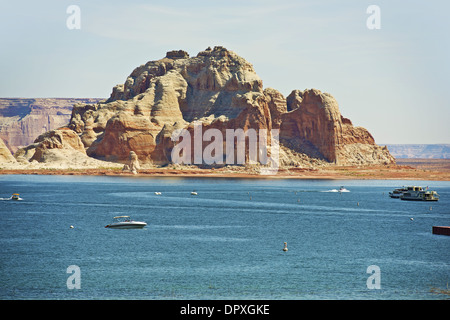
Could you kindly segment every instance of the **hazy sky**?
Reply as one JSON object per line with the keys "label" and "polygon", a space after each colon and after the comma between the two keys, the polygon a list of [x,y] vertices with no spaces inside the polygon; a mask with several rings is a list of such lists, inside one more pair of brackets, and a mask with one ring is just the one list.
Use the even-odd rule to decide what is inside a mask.
{"label": "hazy sky", "polygon": [[[450,80],[450,1],[383,1],[375,0],[329,1],[319,0],[297,1],[233,1],[147,1],[139,0],[119,1],[94,0],[0,1],[0,19],[1,58],[0,63],[0,97],[109,97],[113,86],[124,81],[134,68],[149,61],[162,58],[168,50],[185,49],[192,57],[209,46],[221,45],[243,57],[252,64],[266,87],[274,87],[286,96],[294,89],[316,88],[332,94],[338,101],[342,115],[351,119],[354,125],[366,127],[373,135],[377,143],[450,143]],[[80,7],[80,29],[68,29],[66,22],[70,15],[65,12],[71,4]],[[366,22],[372,16],[365,11],[371,4],[380,7],[380,29],[368,29]]]}

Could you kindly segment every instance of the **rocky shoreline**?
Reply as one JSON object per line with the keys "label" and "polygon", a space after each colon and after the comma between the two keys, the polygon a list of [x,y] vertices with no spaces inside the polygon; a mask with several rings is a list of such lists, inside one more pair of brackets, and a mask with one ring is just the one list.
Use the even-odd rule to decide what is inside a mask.
{"label": "rocky shoreline", "polygon": [[420,168],[402,164],[402,159],[398,159],[398,165],[380,166],[333,166],[319,169],[285,168],[280,169],[276,174],[270,175],[265,175],[259,174],[259,170],[236,166],[213,169],[203,169],[192,166],[187,166],[180,168],[167,167],[159,168],[142,168],[136,175],[128,171],[124,171],[118,167],[84,168],[68,168],[64,169],[47,167],[34,169],[30,168],[24,169],[16,168],[4,168],[0,169],[0,174],[19,174],[42,175],[78,175],[130,177],[186,177],[209,178],[242,178],[277,179],[304,179],[361,180],[420,180],[443,181],[450,181],[450,159],[445,159],[440,161],[441,166],[437,166],[436,161],[430,162],[430,167],[425,167],[423,161]]}

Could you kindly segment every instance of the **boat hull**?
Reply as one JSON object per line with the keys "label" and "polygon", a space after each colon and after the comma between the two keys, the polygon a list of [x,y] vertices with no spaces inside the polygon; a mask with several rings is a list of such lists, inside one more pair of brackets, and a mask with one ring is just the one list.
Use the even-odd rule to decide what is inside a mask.
{"label": "boat hull", "polygon": [[139,222],[133,221],[135,222],[127,222],[113,223],[106,226],[105,228],[118,229],[139,229],[143,228],[148,224],[144,222]]}
{"label": "boat hull", "polygon": [[407,201],[437,201],[440,199],[429,199],[413,198],[408,198],[402,197],[399,199]]}

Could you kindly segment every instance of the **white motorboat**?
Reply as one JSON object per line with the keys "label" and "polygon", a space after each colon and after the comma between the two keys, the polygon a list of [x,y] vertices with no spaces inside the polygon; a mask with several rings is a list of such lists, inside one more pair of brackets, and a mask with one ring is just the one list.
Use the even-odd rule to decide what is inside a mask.
{"label": "white motorboat", "polygon": [[118,217],[114,217],[114,221],[110,224],[109,224],[104,228],[124,229],[132,229],[143,228],[148,224],[145,222],[131,220],[130,216],[116,216]]}
{"label": "white motorboat", "polygon": [[192,190],[191,195],[197,195],[199,194],[195,191],[193,191]]}

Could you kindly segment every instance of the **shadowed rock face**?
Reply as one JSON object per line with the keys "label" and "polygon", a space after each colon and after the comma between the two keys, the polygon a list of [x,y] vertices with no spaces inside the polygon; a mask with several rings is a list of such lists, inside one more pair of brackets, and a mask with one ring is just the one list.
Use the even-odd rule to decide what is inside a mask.
{"label": "shadowed rock face", "polygon": [[[395,161],[386,149],[375,145],[373,138],[367,130],[353,126],[351,121],[341,116],[337,102],[330,94],[314,89],[302,91],[295,90],[286,98],[277,90],[269,88],[264,90],[262,81],[255,72],[252,65],[233,52],[221,47],[214,47],[201,52],[191,58],[186,51],[171,51],[162,59],[148,62],[134,69],[124,83],[114,87],[109,99],[100,103],[77,104],[73,108],[69,128],[78,135],[89,156],[99,159],[127,163],[131,151],[135,152],[141,163],[167,164],[171,162],[170,153],[173,147],[171,136],[175,129],[192,129],[195,121],[201,121],[203,131],[212,128],[220,130],[225,138],[225,129],[265,129],[269,132],[273,129],[279,129],[282,144],[281,165],[293,165],[297,153],[324,160],[328,162],[346,164],[391,163]],[[204,142],[203,148],[209,144]]]}

